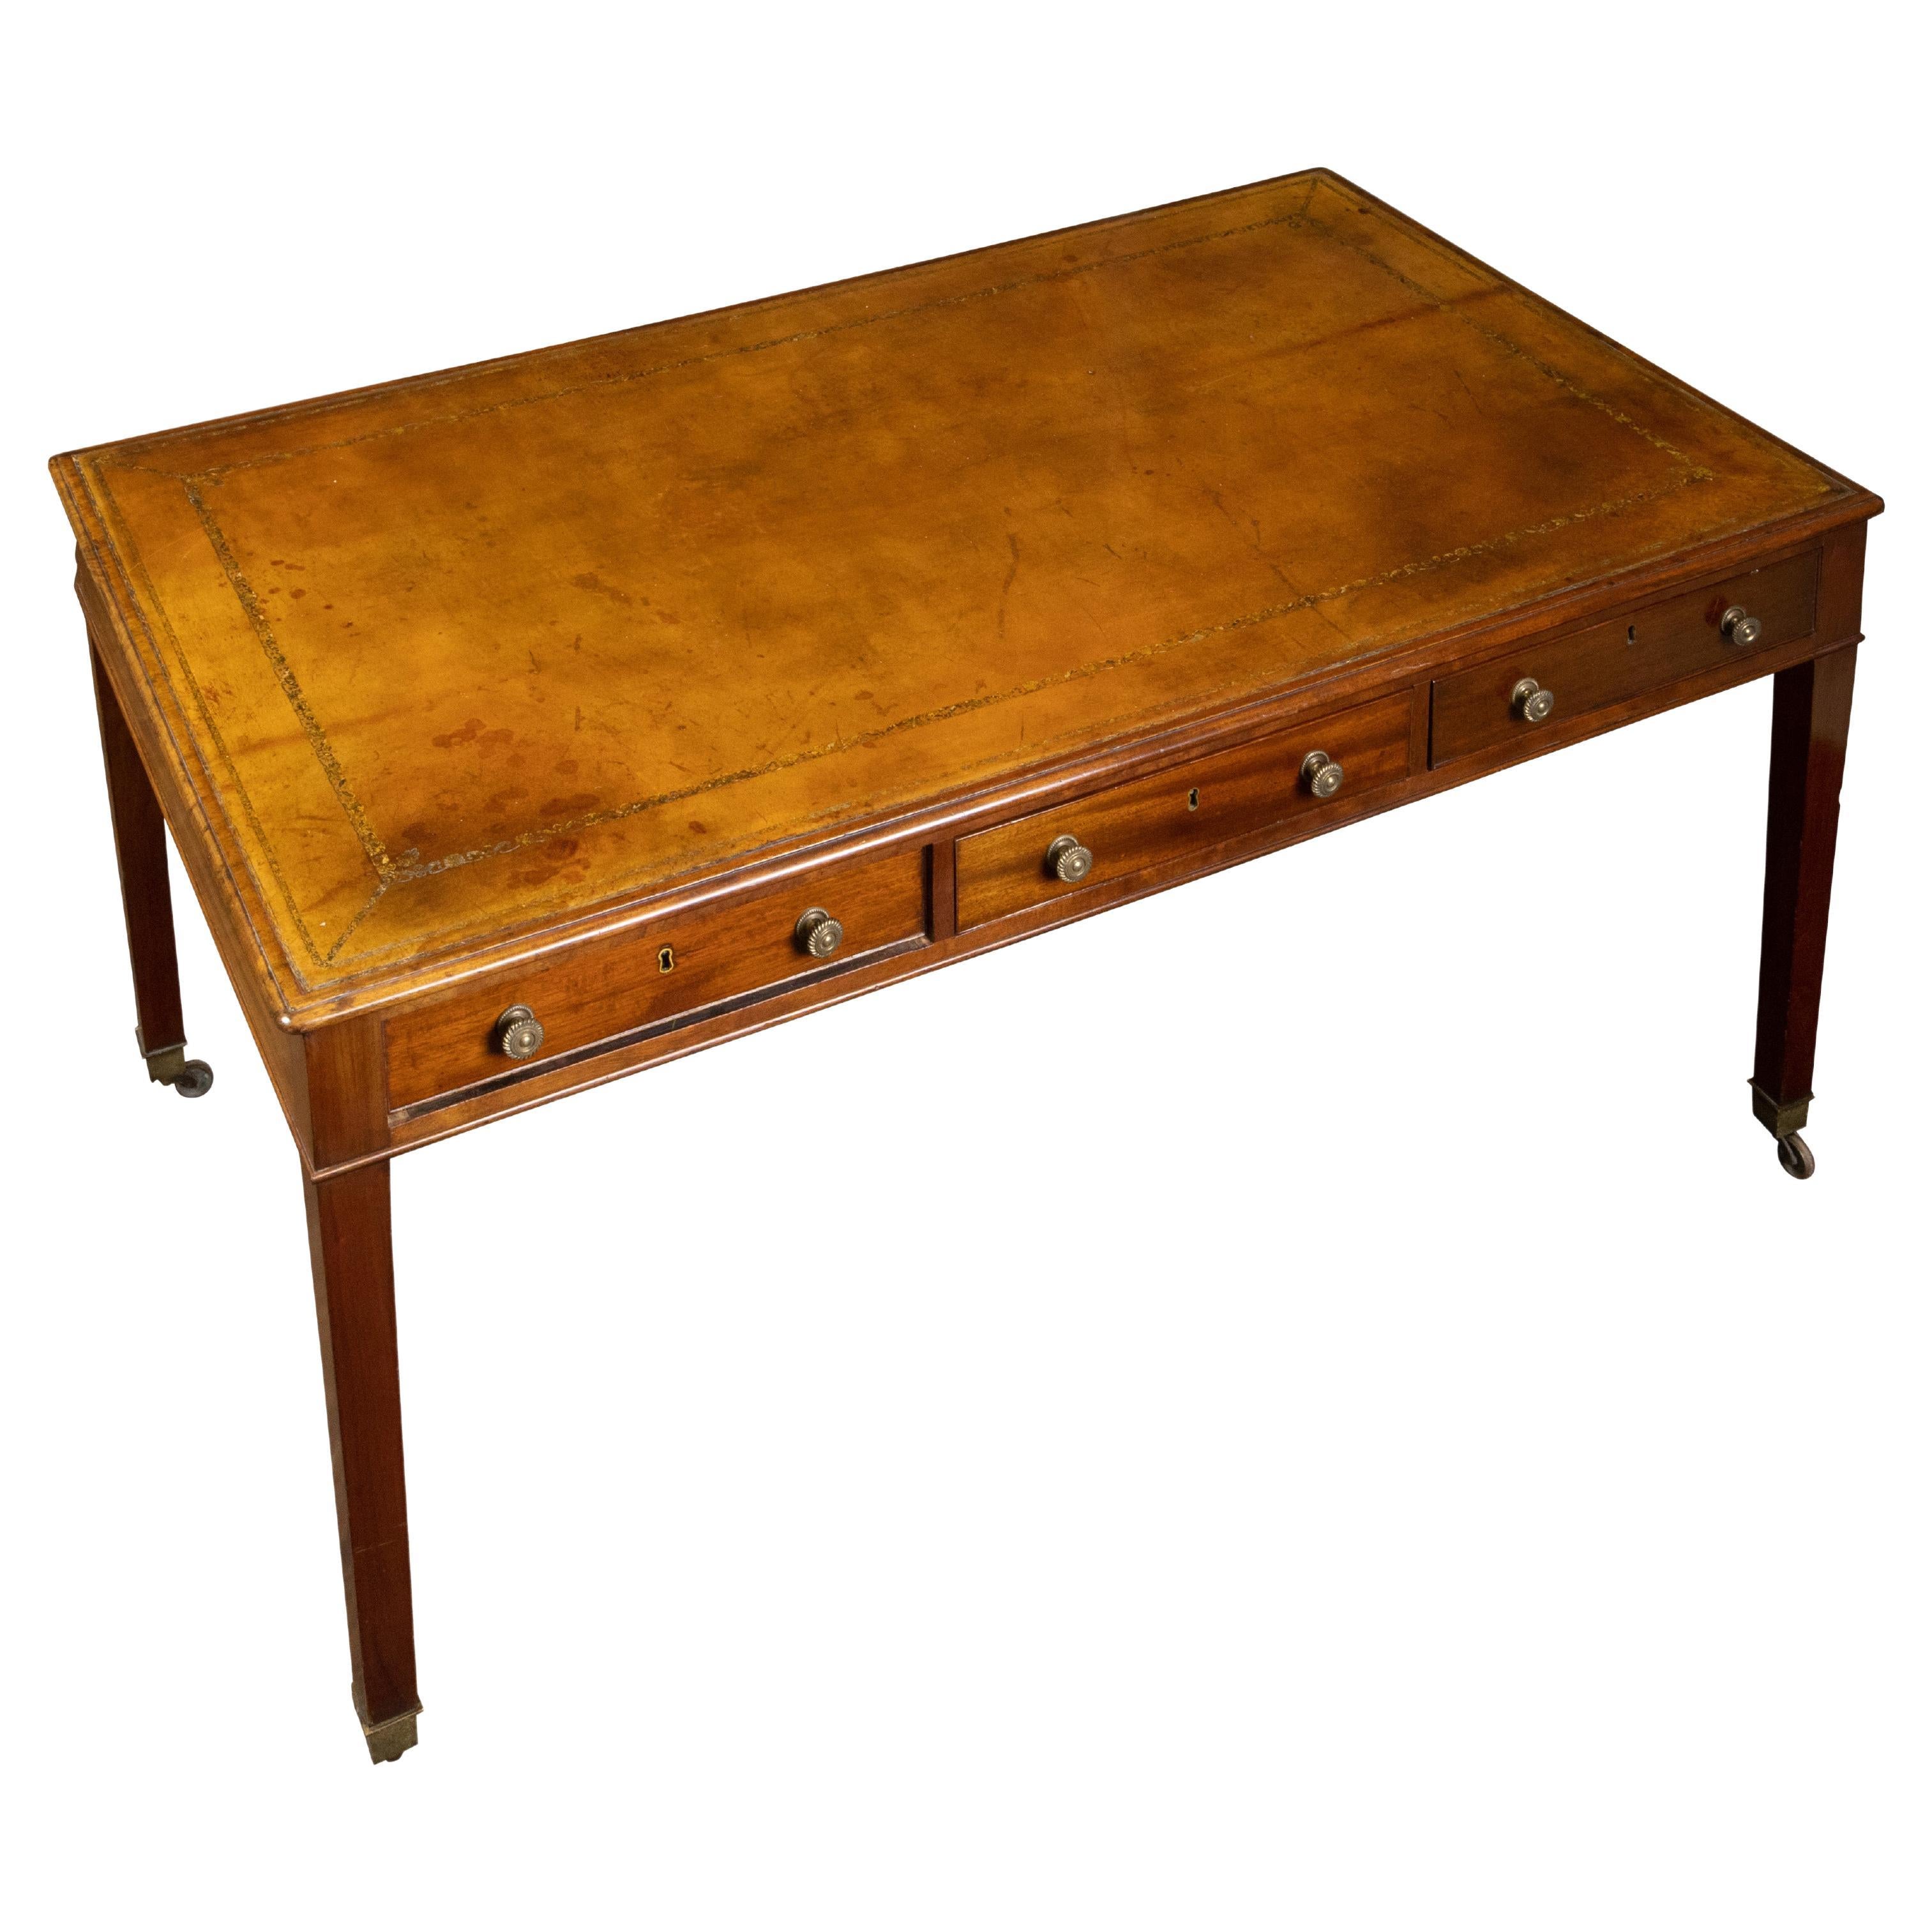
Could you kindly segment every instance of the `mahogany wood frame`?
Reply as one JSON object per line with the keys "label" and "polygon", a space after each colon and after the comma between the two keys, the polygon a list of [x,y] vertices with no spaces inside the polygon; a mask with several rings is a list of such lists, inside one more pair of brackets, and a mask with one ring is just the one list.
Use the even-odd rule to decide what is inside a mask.
{"label": "mahogany wood frame", "polygon": [[1773,1134],[1782,1138],[1805,1126],[1808,1118],[1839,809],[1856,668],[1856,646],[1853,645],[1779,672],[1775,682],[1771,753],[1763,927],[1756,1052],[1751,1088],[1754,1112]]}
{"label": "mahogany wood frame", "polygon": [[[391,1240],[390,1162],[398,1153],[524,1108],[1160,890],[1767,673],[1775,677],[1756,1053],[1750,1088],[1756,1117],[1780,1139],[1805,1124],[1810,1102],[1838,812],[1855,670],[1865,526],[1861,520],[1822,537],[1817,622],[1805,640],[1654,689],[1496,750],[1432,770],[1426,758],[1432,678],[1495,654],[1496,644],[1456,650],[1378,687],[1407,697],[1412,718],[1409,774],[1373,796],[1304,817],[962,933],[953,908],[954,853],[959,837],[1180,760],[1209,745],[1240,742],[1360,696],[1360,680],[1253,712],[1224,730],[1114,748],[1091,764],[898,830],[891,842],[923,844],[928,858],[927,943],[850,970],[821,975],[644,1041],[584,1054],[568,1066],[502,1080],[425,1112],[389,1110],[381,1008],[295,1034],[279,1033],[268,1015],[249,1014],[301,1148],[351,1650],[353,1696],[374,1761],[392,1760],[416,1742],[417,1697]],[[142,1051],[150,1066],[178,1066],[184,1042],[162,825],[170,814],[98,648],[92,659]],[[201,892],[218,938],[231,944],[212,892]],[[179,841],[193,878],[196,846]]]}
{"label": "mahogany wood frame", "polygon": [[[1377,221],[1408,268],[1370,254],[1384,306],[1357,319],[1366,327],[1411,311],[1490,340],[1470,304],[1502,301],[1538,340],[1554,332],[1636,410],[1662,409],[1712,463],[1683,461],[1670,488],[1709,485],[1705,508],[1682,494],[1664,537],[1619,540],[1504,595],[1487,576],[1465,602],[1430,602],[1425,555],[1360,581],[1408,585],[1410,621],[1373,634],[1330,625],[1348,648],[1265,662],[1266,676],[1154,710],[1092,713],[1156,719],[1128,729],[1087,722],[1036,758],[922,765],[914,784],[844,817],[790,816],[734,845],[676,850],[674,866],[524,916],[512,910],[322,982],[291,983],[279,914],[212,771],[221,754],[153,644],[170,621],[132,527],[88,488],[88,462],[189,440],[200,467],[126,474],[173,476],[222,562],[226,542],[195,478],[280,456],[251,430],[330,408],[419,410],[423,382],[466,384],[478,419],[510,400],[520,358],[54,460],[74,528],[143,1056],[151,1079],[199,1091],[188,1070],[164,826],[176,844],[295,1138],[302,1166],[356,1706],[373,1760],[393,1760],[416,1742],[417,1694],[392,1244],[390,1163],[410,1149],[1205,874],[1759,676],[1775,679],[1753,1110],[1802,1176],[1842,778],[1861,621],[1866,527],[1882,502],[1535,299],[1339,178],[1320,170],[1201,201],[1228,237],[1268,229],[1285,248],[1319,194],[1331,222]],[[895,922],[842,958],[796,960],[759,923],[774,979],[736,953],[701,985],[720,995],[686,1009],[626,1008],[621,974],[674,922],[745,935],[745,911],[873,861],[894,880]],[[980,292],[1046,288],[1104,264],[1117,223],[893,274],[940,276],[907,311],[992,318]],[[584,995],[566,1051],[500,1066],[448,1017],[540,969]],[[1086,806],[1120,845],[1091,879],[1066,890],[1025,874],[1023,822]],[[1276,810],[1269,746],[1293,746],[1280,769],[1373,706],[1352,788]],[[833,335],[858,315],[821,307],[838,289],[755,305],[757,343]],[[1504,710],[1514,680],[1554,659],[1576,672],[1570,705],[1534,727]],[[1641,463],[1682,452],[1553,368],[1546,370],[1601,436],[1643,439]],[[660,326],[650,354],[705,362],[734,312]],[[1230,809],[1177,816],[1160,781],[1231,772]],[[586,386],[626,366],[621,336],[556,350]],[[1761,634],[1732,636],[1721,614],[1772,570]],[[1405,382],[1461,377],[1424,338]],[[840,285],[875,320],[898,280]],[[1559,496],[1549,516],[1476,548],[1581,522]],[[1190,202],[1138,216],[1173,247]],[[1726,466],[1733,478],[1784,476],[1779,494],[1725,496]],[[976,855],[1002,854],[1004,892],[975,891]],[[238,587],[229,621],[262,620],[256,592]],[[1586,513],[1618,513],[1646,500],[1635,486]],[[316,767],[298,746],[284,774],[313,782]],[[259,738],[294,742],[280,709]],[[1175,368],[1212,338],[1182,336]],[[1519,374],[1537,356],[1505,341]],[[577,446],[550,452],[569,475]],[[608,594],[594,573],[568,580]]]}
{"label": "mahogany wood frame", "polygon": [[89,652],[134,986],[137,1044],[153,1079],[170,1081],[180,1073],[184,1058],[185,1037],[176,950],[164,815],[98,649],[90,639]]}

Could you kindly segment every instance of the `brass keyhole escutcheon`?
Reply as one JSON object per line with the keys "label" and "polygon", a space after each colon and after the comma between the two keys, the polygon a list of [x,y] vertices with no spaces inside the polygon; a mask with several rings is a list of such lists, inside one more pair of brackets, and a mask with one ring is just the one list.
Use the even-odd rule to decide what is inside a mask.
{"label": "brass keyhole escutcheon", "polygon": [[676,963],[674,949],[667,944],[659,949],[657,955],[658,967],[660,974],[667,974],[673,970]]}
{"label": "brass keyhole escutcheon", "polygon": [[1187,808],[1191,812],[1198,809],[1200,801],[1200,794],[1198,788],[1190,789],[1187,796]]}

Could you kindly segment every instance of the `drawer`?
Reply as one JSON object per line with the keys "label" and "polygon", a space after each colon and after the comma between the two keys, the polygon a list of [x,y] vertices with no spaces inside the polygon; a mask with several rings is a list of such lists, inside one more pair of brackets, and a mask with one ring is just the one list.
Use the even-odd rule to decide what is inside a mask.
{"label": "drawer", "polygon": [[[780,886],[700,907],[464,986],[394,1016],[386,1027],[390,1107],[399,1109],[524,1067],[539,1068],[576,1051],[787,986],[886,949],[922,940],[928,932],[926,854],[922,848],[826,867]],[[537,1052],[520,1060],[508,1056],[496,1040],[499,1018],[514,1005],[528,1006],[544,1030]],[[801,915],[812,908],[828,911],[844,928],[836,953],[822,960],[807,951],[796,930]]]}
{"label": "drawer", "polygon": [[[1101,884],[1296,818],[1336,812],[1358,796],[1399,782],[1408,773],[1411,699],[1407,692],[1323,718],[959,839],[956,849],[958,923],[962,930],[1058,898],[1076,898]],[[1070,884],[1056,874],[1048,849],[1064,837],[1091,854],[1090,870]],[[1301,774],[1304,760],[1318,751],[1343,767],[1340,789],[1318,797]]]}
{"label": "drawer", "polygon": [[[1528,641],[1502,658],[1433,682],[1430,746],[1432,767],[1519,740],[1527,750],[1544,724],[1570,719],[1808,636],[1814,628],[1818,556],[1816,552],[1739,574],[1720,586],[1653,604],[1568,635]],[[1554,706],[1537,722],[1526,718],[1512,695],[1526,679],[1554,696]],[[1749,644],[1736,643],[1720,628],[1723,616],[1732,607],[1742,607],[1761,627]]]}

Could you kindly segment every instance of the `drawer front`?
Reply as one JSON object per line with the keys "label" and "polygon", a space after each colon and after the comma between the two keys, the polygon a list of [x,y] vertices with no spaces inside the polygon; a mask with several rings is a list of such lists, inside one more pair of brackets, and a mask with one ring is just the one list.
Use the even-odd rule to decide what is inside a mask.
{"label": "drawer front", "polygon": [[[1408,774],[1411,700],[1407,693],[1296,725],[1280,734],[1154,774],[961,839],[956,848],[958,922],[962,930],[1058,898],[1076,898],[1100,884],[1303,815],[1335,812],[1360,796],[1400,781]],[[1055,839],[1069,836],[1092,854],[1091,869],[1075,884],[1058,878],[1046,854]],[[1301,775],[1303,760],[1318,750],[1343,766],[1341,788],[1328,799],[1317,796]]]}
{"label": "drawer front", "polygon": [[[927,934],[926,856],[921,848],[830,866],[779,886],[705,906],[472,983],[393,1017],[386,1027],[390,1106],[401,1108],[523,1067],[541,1068],[561,1055],[748,995],[779,992],[800,979]],[[544,1032],[536,1053],[520,1060],[508,1056],[495,1040],[497,1020],[513,1004],[529,1006]],[[826,960],[812,956],[796,937],[800,916],[812,908],[827,910],[844,928],[837,952]]]}
{"label": "drawer front", "polygon": [[[1814,628],[1818,556],[1814,553],[1742,574],[1717,588],[1688,594],[1640,609],[1566,636],[1525,643],[1505,657],[1435,682],[1432,688],[1430,760],[1432,767],[1517,740],[1528,750],[1542,726],[1580,716],[1808,636]],[[1554,695],[1546,719],[1532,722],[1513,702],[1513,693],[1526,679]],[[1734,642],[1720,628],[1722,618],[1732,606],[1742,607],[1762,628],[1748,644]]]}

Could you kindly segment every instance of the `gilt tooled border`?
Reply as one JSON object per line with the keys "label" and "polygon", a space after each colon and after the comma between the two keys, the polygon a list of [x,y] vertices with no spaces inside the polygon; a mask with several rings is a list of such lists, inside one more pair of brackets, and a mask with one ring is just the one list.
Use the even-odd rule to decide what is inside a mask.
{"label": "gilt tooled border", "polygon": [[[91,500],[109,540],[104,546],[88,544],[104,574],[110,560],[122,579],[125,607],[140,628],[147,652],[177,713],[200,724],[200,738],[191,731],[188,743],[206,772],[207,761],[202,743],[211,748],[226,772],[268,872],[312,965],[326,965],[333,956],[319,949],[218,723],[211,712],[128,524],[98,467],[76,463],[74,473]],[[250,848],[227,811],[221,792],[210,787],[205,799],[221,816],[245,866]],[[312,986],[299,962],[278,946],[284,964],[303,991]],[[170,648],[164,651],[148,614],[152,611]],[[264,951],[261,957],[272,982],[277,970]],[[185,767],[187,756],[177,740],[176,750]],[[352,923],[359,924],[368,907]],[[164,727],[175,736],[164,716]]]}
{"label": "gilt tooled border", "polygon": [[[1439,296],[1382,256],[1308,212],[1324,181],[1316,176],[1300,208],[1268,218],[896,308],[611,374],[533,394],[429,416],[350,436],[197,470],[160,472],[180,482],[269,667],[376,878],[374,893],[326,950],[317,946],[284,878],[277,856],[226,746],[217,746],[312,963],[327,968],[391,886],[504,855],[878,742],[896,734],[1156,658],[1209,639],[1487,554],[1535,536],[1655,501],[1714,476],[1666,440],[1491,326],[1464,312],[1457,298]],[[274,634],[267,614],[200,487],[235,472],[657,376],[714,361],[788,346],[916,314],[973,303],[1276,226],[1306,229],[1358,255],[1438,313],[1445,314],[1634,434],[1677,465],[1677,473],[1663,485],[1563,513],[1494,536],[1021,684],[1000,693],[986,694],[618,806],[610,807],[429,861],[400,865],[392,860],[360,802]],[[111,486],[98,465],[93,480],[111,501]],[[1468,262],[1446,250],[1436,250],[1466,272]],[[1498,280],[1480,291],[1486,295],[1511,285]],[[213,731],[203,706],[200,722]]]}

